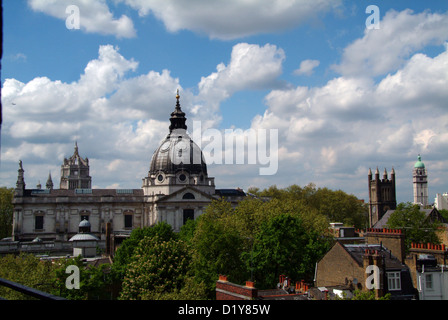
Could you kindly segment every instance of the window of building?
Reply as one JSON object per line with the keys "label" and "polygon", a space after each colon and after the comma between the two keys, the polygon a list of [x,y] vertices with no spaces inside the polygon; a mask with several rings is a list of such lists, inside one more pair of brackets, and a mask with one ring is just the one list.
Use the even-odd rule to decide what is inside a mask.
{"label": "window of building", "polygon": [[86,220],[89,221],[89,218],[90,212],[86,210],[82,210],[80,213],[80,221]]}
{"label": "window of building", "polygon": [[398,270],[398,272],[388,272],[387,275],[388,283],[388,287],[389,291],[400,290],[401,290],[401,274]]}
{"label": "window of building", "polygon": [[35,230],[43,230],[44,220],[44,216],[42,215],[36,215],[35,218]]}
{"label": "window of building", "polygon": [[125,214],[124,217],[124,227],[127,228],[132,228],[133,226],[133,215],[131,214]]}
{"label": "window of building", "polygon": [[183,224],[185,224],[188,220],[193,219],[194,219],[194,209],[184,209],[183,212]]}
{"label": "window of building", "polygon": [[425,277],[425,286],[427,290],[433,290],[433,275],[431,274],[426,274]]}
{"label": "window of building", "polygon": [[185,193],[182,198],[183,199],[195,199],[195,196],[191,193]]}

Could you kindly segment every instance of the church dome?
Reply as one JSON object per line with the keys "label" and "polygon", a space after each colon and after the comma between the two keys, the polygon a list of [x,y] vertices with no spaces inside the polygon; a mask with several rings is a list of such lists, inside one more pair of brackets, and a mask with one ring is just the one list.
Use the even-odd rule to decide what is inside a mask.
{"label": "church dome", "polygon": [[91,226],[90,222],[87,220],[85,219],[81,221],[79,225],[79,227],[86,227],[90,228]]}
{"label": "church dome", "polygon": [[207,175],[207,166],[202,152],[198,145],[191,139],[187,132],[185,113],[181,110],[179,102],[179,94],[176,95],[177,101],[175,109],[171,114],[170,122],[171,123],[169,128],[170,132],[167,136],[161,143],[154,153],[151,160],[149,174],[156,174],[160,172],[167,174],[174,174],[180,171],[186,172],[190,174],[202,174]]}
{"label": "church dome", "polygon": [[188,135],[185,130],[177,129],[171,132],[162,142],[153,154],[149,171],[151,175],[161,171],[166,174],[179,172],[180,171],[185,171],[191,174],[198,174],[202,173],[206,176],[207,172],[207,168],[204,157],[200,148]]}
{"label": "church dome", "polygon": [[425,166],[423,162],[421,161],[421,157],[419,154],[418,159],[419,160],[415,163],[414,168],[425,168]]}

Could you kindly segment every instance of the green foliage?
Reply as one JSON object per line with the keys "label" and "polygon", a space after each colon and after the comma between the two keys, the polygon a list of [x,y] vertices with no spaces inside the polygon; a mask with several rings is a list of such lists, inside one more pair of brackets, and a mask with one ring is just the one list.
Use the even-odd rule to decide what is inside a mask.
{"label": "green foliage", "polygon": [[[53,268],[50,261],[42,261],[33,255],[21,253],[20,255],[6,255],[0,259],[0,277],[38,290],[51,293],[54,288],[53,285]],[[10,300],[28,300],[33,298],[3,286],[0,286],[0,297]]]}
{"label": "green foliage", "polygon": [[375,291],[373,290],[362,291],[357,289],[357,290],[354,291],[353,296],[352,298],[345,300],[390,300],[390,293],[388,293],[382,297],[378,298],[376,298],[375,293]]}
{"label": "green foliage", "polygon": [[304,274],[302,269],[301,258],[304,253],[307,242],[307,237],[300,220],[289,215],[281,214],[270,219],[260,226],[260,231],[255,237],[253,253],[247,253],[246,256],[251,255],[255,279],[258,287],[265,289],[273,287],[280,274],[287,274],[292,278],[297,280],[302,278]]}
{"label": "green foliage", "polygon": [[193,266],[196,278],[205,283],[211,295],[214,288],[215,282],[218,274],[226,274],[231,276],[236,281],[242,279],[241,274],[242,261],[240,260],[243,244],[243,239],[238,231],[235,227],[235,223],[232,219],[234,212],[230,204],[223,200],[218,201],[214,201],[207,207],[206,212],[202,215],[197,227],[192,243],[193,247]]}
{"label": "green foliage", "polygon": [[424,212],[420,211],[420,206],[409,202],[398,204],[397,208],[390,216],[387,224],[389,228],[396,228],[405,229],[406,235],[406,239],[405,239],[407,247],[409,248],[411,243],[431,243],[438,244],[440,241],[436,233],[439,222],[433,222],[425,216]]}
{"label": "green foliage", "polygon": [[444,219],[448,221],[448,210],[446,209],[442,209],[438,210],[440,214],[441,214]]}
{"label": "green foliage", "polygon": [[[79,257],[73,258],[60,259],[55,262],[55,269],[54,271],[55,275],[54,286],[56,287],[57,295],[72,300],[83,300],[87,299],[87,294],[90,288],[87,283],[88,281],[88,277],[82,261],[82,259],[79,255]],[[72,289],[70,290],[66,288],[66,279],[70,275],[66,273],[66,268],[70,265],[74,265],[79,267],[80,273],[80,289]]]}
{"label": "green foliage", "polygon": [[[313,278],[315,262],[330,248],[330,239],[328,235],[328,219],[323,215],[318,213],[316,209],[308,207],[303,199],[295,199],[290,193],[300,191],[296,188],[289,193],[271,186],[270,191],[278,196],[268,201],[251,198],[244,200],[234,209],[224,200],[211,202],[197,225],[192,245],[194,249],[193,266],[196,276],[206,283],[210,296],[214,294],[214,287],[216,279],[219,274],[226,274],[232,282],[241,283],[253,277],[256,282],[256,286],[260,288],[271,288],[276,286],[279,274],[283,273],[298,280]],[[304,191],[309,193],[309,188]]]}
{"label": "green foliage", "polygon": [[12,234],[13,210],[13,206],[12,202],[14,190],[13,188],[0,187],[0,239],[11,236]]}
{"label": "green foliage", "polygon": [[128,239],[124,240],[117,250],[114,257],[114,262],[113,267],[114,271],[123,275],[125,270],[127,266],[130,262],[133,255],[135,249],[141,240],[146,237],[151,237],[157,236],[162,239],[166,241],[170,240],[175,238],[176,236],[172,228],[168,223],[164,222],[160,222],[150,227],[140,228],[134,229]]}
{"label": "green foliage", "polygon": [[257,287],[264,289],[273,288],[280,274],[286,274],[291,278],[297,280],[305,279],[309,281],[312,278],[315,261],[320,258],[320,255],[328,250],[328,246],[322,241],[316,232],[311,232],[307,231],[299,217],[288,214],[280,214],[269,219],[260,226],[260,230],[255,237],[253,251],[245,253],[246,261],[251,261],[248,267],[252,266]]}
{"label": "green foliage", "polygon": [[[116,281],[114,273],[110,271],[110,265],[104,264],[97,267],[90,265],[85,265],[81,256],[70,258],[59,259],[54,261],[54,272],[55,278],[54,283],[55,291],[52,293],[70,300],[103,300],[112,298],[113,292],[113,287]],[[66,268],[71,265],[74,265],[78,267],[80,272],[80,289],[67,289],[66,284],[66,279],[71,275],[66,273]]]}
{"label": "green foliage", "polygon": [[[319,189],[311,184],[303,188],[296,185],[283,189],[272,186],[264,190],[253,188],[249,191],[259,198],[248,197],[233,208],[226,200],[213,201],[198,219],[187,221],[178,234],[174,233],[171,226],[164,222],[145,228],[135,229],[116,251],[112,267],[103,266],[99,267],[85,266],[80,258],[62,259],[51,265],[23,256],[13,264],[11,259],[0,262],[0,276],[16,274],[12,280],[32,286],[38,284],[38,289],[43,289],[42,284],[47,285],[48,292],[71,299],[111,299],[113,291],[121,290],[119,299],[133,299],[182,300],[214,298],[216,281],[219,274],[226,274],[232,282],[241,283],[252,278],[258,288],[272,288],[276,286],[279,274],[284,274],[294,280],[312,280],[315,264],[331,246],[333,237],[328,233],[329,221],[364,227],[366,219],[366,207],[354,197],[339,190]],[[65,287],[66,267],[73,264],[80,268],[80,290],[69,290]],[[26,273],[25,268],[39,271]]]}
{"label": "green foliage", "polygon": [[135,253],[131,261],[128,266],[122,286],[121,299],[153,299],[171,293],[178,294],[185,286],[186,278],[189,274],[191,263],[191,254],[187,243],[181,240],[171,239],[167,241],[157,236],[143,238],[135,249]]}
{"label": "green foliage", "polygon": [[191,242],[194,236],[198,222],[199,222],[200,217],[199,217],[195,219],[188,219],[184,225],[182,226],[178,235],[179,239],[187,242]]}
{"label": "green foliage", "polygon": [[368,219],[367,210],[367,205],[360,201],[354,196],[339,190],[334,191],[327,188],[316,188],[314,184],[309,184],[303,187],[292,185],[284,189],[279,189],[274,185],[262,191],[257,190],[255,194],[261,197],[271,197],[283,201],[288,200],[294,203],[300,202],[310,210],[316,210],[318,214],[325,216],[331,222],[341,222],[347,225],[362,228],[366,226]]}

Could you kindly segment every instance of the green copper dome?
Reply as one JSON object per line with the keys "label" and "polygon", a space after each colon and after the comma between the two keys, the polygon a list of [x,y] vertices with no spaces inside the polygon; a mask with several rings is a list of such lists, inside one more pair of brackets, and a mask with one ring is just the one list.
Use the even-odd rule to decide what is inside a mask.
{"label": "green copper dome", "polygon": [[418,159],[419,160],[415,163],[414,168],[425,168],[425,166],[423,162],[421,161],[421,157],[419,154]]}

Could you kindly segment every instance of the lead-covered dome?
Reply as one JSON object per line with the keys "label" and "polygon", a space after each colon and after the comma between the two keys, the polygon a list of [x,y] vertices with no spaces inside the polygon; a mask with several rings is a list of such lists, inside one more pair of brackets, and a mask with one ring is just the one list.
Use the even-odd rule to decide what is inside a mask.
{"label": "lead-covered dome", "polygon": [[149,170],[150,174],[155,174],[162,171],[166,174],[171,173],[176,173],[179,171],[185,171],[191,174],[198,174],[202,173],[207,176],[207,168],[203,154],[199,147],[189,136],[184,129],[176,129],[171,132],[162,142],[153,154]]}
{"label": "lead-covered dome", "polygon": [[187,128],[186,123],[185,113],[181,111],[179,100],[179,93],[176,97],[177,101],[175,109],[171,114],[169,131],[170,132],[153,154],[150,165],[149,173],[154,175],[163,171],[166,174],[174,174],[180,171],[184,171],[190,174],[200,174],[207,175],[207,166],[202,151],[199,147],[190,137],[186,131]]}

